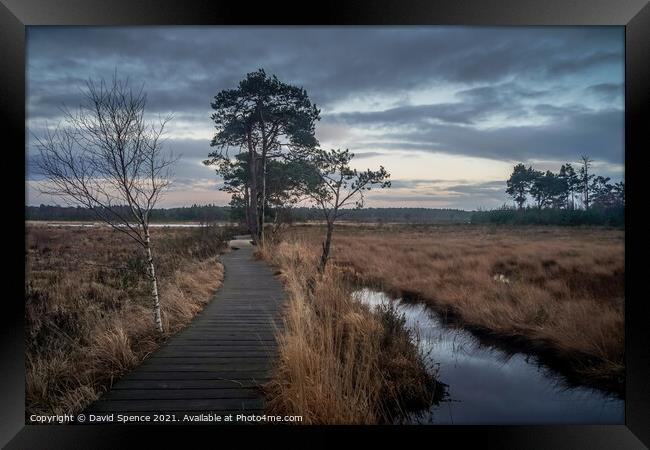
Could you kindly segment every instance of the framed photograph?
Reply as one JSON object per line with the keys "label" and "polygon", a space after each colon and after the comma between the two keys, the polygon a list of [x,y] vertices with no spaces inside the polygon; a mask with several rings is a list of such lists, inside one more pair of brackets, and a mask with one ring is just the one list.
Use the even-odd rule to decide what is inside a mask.
{"label": "framed photograph", "polygon": [[452,2],[397,4],[382,1],[320,6],[311,10],[188,1],[132,2],[2,0],[0,7],[2,58],[0,108],[4,116],[10,213],[14,227],[5,241],[16,261],[3,313],[2,445],[6,448],[115,448],[137,438],[187,446],[187,437],[210,439],[264,437],[309,443],[313,435],[339,443],[334,433],[358,433],[403,442],[402,433],[442,443],[503,448],[646,448],[650,445],[648,304],[638,281],[644,268],[640,245],[641,154],[649,144],[643,116],[648,103],[650,7],[646,1]]}

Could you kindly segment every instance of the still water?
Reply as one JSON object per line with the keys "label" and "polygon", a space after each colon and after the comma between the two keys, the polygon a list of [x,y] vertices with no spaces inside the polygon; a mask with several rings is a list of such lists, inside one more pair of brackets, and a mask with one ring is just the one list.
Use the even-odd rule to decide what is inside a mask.
{"label": "still water", "polygon": [[560,375],[542,365],[533,357],[519,353],[512,355],[490,346],[483,345],[469,331],[445,325],[439,316],[422,304],[407,303],[400,300],[391,300],[385,293],[366,289],[355,292],[356,298],[372,307],[392,301],[400,314],[404,314],[407,326],[418,336],[418,346],[429,366],[438,370],[437,380],[448,385],[447,398],[420,416],[411,418],[413,423],[457,424],[624,424],[624,402],[615,396],[585,387],[568,387]]}

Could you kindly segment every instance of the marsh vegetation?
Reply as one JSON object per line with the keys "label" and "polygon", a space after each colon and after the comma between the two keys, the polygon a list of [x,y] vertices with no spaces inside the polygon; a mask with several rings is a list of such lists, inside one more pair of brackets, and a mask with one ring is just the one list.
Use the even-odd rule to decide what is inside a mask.
{"label": "marsh vegetation", "polygon": [[[602,388],[622,395],[624,390],[624,231],[619,229],[593,228],[462,226],[397,226],[339,228],[333,242],[332,256],[335,264],[360,286],[376,287],[395,297],[409,298],[424,303],[444,316],[452,318],[469,329],[540,357],[560,370],[575,382]],[[314,247],[322,238],[323,230],[315,227],[294,227],[285,235],[288,241]]]}
{"label": "marsh vegetation", "polygon": [[304,242],[284,242],[265,247],[261,256],[279,268],[289,297],[285,315],[285,328],[279,335],[279,361],[272,380],[266,387],[269,411],[274,414],[301,414],[305,424],[359,424],[392,423],[406,420],[411,413],[428,408],[443,396],[444,388],[435,378],[435,368],[426,364],[415,343],[417,337],[405,325],[404,318],[389,306],[375,311],[353,297],[354,286],[339,267],[329,265],[324,272],[319,271],[320,257],[318,247]]}
{"label": "marsh vegetation", "polygon": [[95,399],[119,377],[137,365],[166,339],[187,324],[210,299],[220,283],[223,273],[218,257],[230,235],[230,229],[212,227],[194,228],[158,228],[151,231],[156,241],[155,251],[160,264],[162,319],[165,331],[161,336],[153,325],[150,304],[150,294],[146,260],[133,241],[123,239],[118,231],[106,228],[59,228],[29,225],[26,229],[26,288],[25,295],[26,369],[26,414],[66,414],[78,412]]}

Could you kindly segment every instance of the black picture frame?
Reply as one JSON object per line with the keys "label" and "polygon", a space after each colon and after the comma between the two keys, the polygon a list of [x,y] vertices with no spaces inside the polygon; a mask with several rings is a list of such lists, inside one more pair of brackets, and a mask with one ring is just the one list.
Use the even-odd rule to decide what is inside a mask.
{"label": "black picture frame", "polygon": [[[650,444],[650,334],[645,323],[650,317],[649,303],[640,288],[640,277],[645,269],[638,240],[644,232],[639,222],[641,153],[650,147],[646,123],[650,94],[650,6],[646,0],[501,0],[484,0],[436,2],[419,1],[405,2],[369,0],[342,3],[304,4],[283,8],[271,1],[254,7],[244,2],[221,2],[201,0],[116,1],[86,0],[0,0],[0,111],[2,115],[4,159],[10,158],[4,170],[5,205],[12,206],[7,213],[15,227],[7,231],[2,246],[11,251],[5,258],[5,267],[12,267],[16,274],[4,279],[11,289],[3,292],[1,344],[0,444],[12,449],[61,448],[116,448],[153,439],[164,442],[166,447],[176,442],[186,446],[200,438],[209,438],[214,445],[224,445],[225,434],[235,434],[239,445],[251,438],[280,433],[283,439],[306,445],[340,442],[341,436],[333,437],[331,432],[372,432],[380,438],[408,444],[398,433],[406,431],[413,438],[430,439],[435,446],[467,444],[505,448],[578,448],[603,449],[644,448]],[[25,146],[25,27],[31,25],[202,25],[209,24],[274,25],[406,25],[625,25],[626,55],[625,95],[626,239],[626,295],[625,318],[626,386],[625,425],[592,426],[473,426],[393,427],[254,427],[254,434],[247,429],[218,426],[187,427],[131,425],[62,426],[24,425],[24,266],[19,261],[25,254],[24,240],[15,237],[24,232],[25,192],[24,188]],[[188,430],[194,436],[192,441],[187,440]],[[156,446],[151,440],[146,447]]]}

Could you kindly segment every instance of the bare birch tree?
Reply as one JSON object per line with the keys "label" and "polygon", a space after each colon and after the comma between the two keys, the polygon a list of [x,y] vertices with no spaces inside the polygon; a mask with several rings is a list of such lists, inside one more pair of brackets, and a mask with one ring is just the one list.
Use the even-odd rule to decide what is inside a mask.
{"label": "bare birch tree", "polygon": [[116,73],[111,82],[89,80],[85,85],[82,104],[75,110],[63,109],[64,120],[53,130],[48,127],[43,136],[35,136],[39,157],[36,164],[45,180],[38,189],[43,193],[63,197],[68,203],[81,205],[93,211],[99,219],[135,241],[144,251],[148,264],[148,277],[150,281],[154,324],[159,332],[163,331],[159,292],[150,233],[150,213],[170,183],[172,165],[177,159],[163,150],[163,136],[165,128],[171,117],[160,118],[156,123],[145,120],[146,94],[142,87],[132,90],[127,79],[119,80]]}

